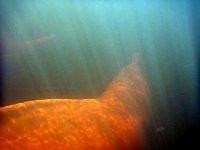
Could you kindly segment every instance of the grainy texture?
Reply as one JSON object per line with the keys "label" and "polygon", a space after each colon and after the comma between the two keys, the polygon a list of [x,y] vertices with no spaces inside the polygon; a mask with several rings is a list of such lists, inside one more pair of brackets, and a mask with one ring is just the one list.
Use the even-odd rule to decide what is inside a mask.
{"label": "grainy texture", "polygon": [[54,149],[57,150],[104,150],[138,150],[142,148],[144,139],[143,130],[143,124],[148,120],[149,98],[147,85],[138,67],[138,59],[136,56],[132,63],[124,67],[120,73],[113,80],[106,91],[97,99],[50,99],[30,101],[0,108],[0,150],[48,150]]}

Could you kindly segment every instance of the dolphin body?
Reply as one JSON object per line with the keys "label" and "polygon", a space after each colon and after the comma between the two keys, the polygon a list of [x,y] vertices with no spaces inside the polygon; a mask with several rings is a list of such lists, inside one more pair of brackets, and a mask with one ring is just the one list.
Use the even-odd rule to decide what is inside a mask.
{"label": "dolphin body", "polygon": [[149,93],[148,86],[139,68],[139,56],[135,55],[132,62],[128,65],[124,67],[112,81],[105,92],[95,99],[48,99],[29,101],[0,108],[0,150],[20,150],[24,149],[35,150],[80,150],[139,150],[143,148],[145,136],[144,135],[144,125],[148,122],[150,106],[149,101]]}
{"label": "dolphin body", "polygon": [[22,41],[18,41],[12,38],[8,33],[4,32],[1,34],[2,38],[2,43],[5,50],[4,55],[7,56],[13,56],[13,55],[15,56],[21,52],[25,51],[30,48],[49,42],[55,39],[56,36],[53,34],[47,36],[35,38],[35,39],[28,40]]}

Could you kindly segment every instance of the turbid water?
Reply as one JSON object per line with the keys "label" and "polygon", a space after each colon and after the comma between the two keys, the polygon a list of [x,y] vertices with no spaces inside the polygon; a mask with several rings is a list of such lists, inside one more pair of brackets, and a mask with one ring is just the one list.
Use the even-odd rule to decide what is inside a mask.
{"label": "turbid water", "polygon": [[149,136],[150,149],[167,149],[170,144],[176,142],[178,137],[187,133],[198,121],[199,102],[198,93],[198,60],[197,56],[198,48],[198,19],[199,10],[197,4],[189,0],[180,1],[176,0],[172,1],[168,0],[150,2],[149,0],[137,1],[125,0],[93,1],[87,0],[83,1],[77,0],[71,1],[57,0],[59,1],[47,0],[23,1],[13,0],[7,0],[1,3],[0,21],[2,42],[1,49],[1,56],[3,80],[2,89],[3,96],[1,100],[1,106],[5,106],[37,99],[70,98],[95,98],[100,96],[106,89],[116,74],[131,61],[132,54],[139,51],[141,60],[140,68],[149,86],[151,97],[151,105],[153,108],[152,123],[149,130]]}

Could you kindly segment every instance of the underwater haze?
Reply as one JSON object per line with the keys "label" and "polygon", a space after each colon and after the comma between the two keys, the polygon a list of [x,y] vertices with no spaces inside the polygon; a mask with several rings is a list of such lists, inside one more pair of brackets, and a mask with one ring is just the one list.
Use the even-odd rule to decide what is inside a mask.
{"label": "underwater haze", "polygon": [[198,88],[198,55],[197,33],[195,26],[197,22],[194,7],[196,5],[189,0],[157,0],[153,1],[147,0],[83,0],[6,0],[1,2],[1,39],[3,46],[2,53],[2,62],[3,82],[1,106],[4,106],[35,99],[58,98],[92,98],[97,97],[104,91],[115,75],[119,72],[121,68],[129,63],[135,53],[139,53],[141,61],[141,69],[149,85],[151,93],[152,117],[152,124],[149,130],[149,141],[147,149],[167,149],[182,137],[181,135],[185,135],[193,124],[198,122],[199,115]]}

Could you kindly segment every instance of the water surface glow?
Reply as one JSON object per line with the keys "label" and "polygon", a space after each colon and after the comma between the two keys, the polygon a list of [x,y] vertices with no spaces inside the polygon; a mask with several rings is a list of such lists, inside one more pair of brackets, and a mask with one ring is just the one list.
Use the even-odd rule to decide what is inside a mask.
{"label": "water surface glow", "polygon": [[1,102],[2,106],[38,99],[55,98],[94,98],[99,96],[106,88],[112,79],[119,71],[124,66],[130,62],[132,56],[135,52],[139,52],[141,56],[141,69],[149,85],[152,97],[151,101],[153,109],[152,126],[149,134],[154,136],[148,139],[158,139],[151,141],[153,150],[159,147],[168,149],[168,145],[172,143],[188,128],[192,127],[194,122],[198,122],[199,103],[197,95],[198,73],[197,51],[198,47],[198,30],[197,23],[198,17],[197,4],[189,0],[157,0],[153,1],[147,0],[128,0],[122,1],[106,0],[87,0],[83,1],[77,0],[70,0],[66,1],[62,0],[42,0],[28,1],[8,0],[1,3],[1,34],[3,41],[4,48],[3,55],[3,92],[4,96]]}

